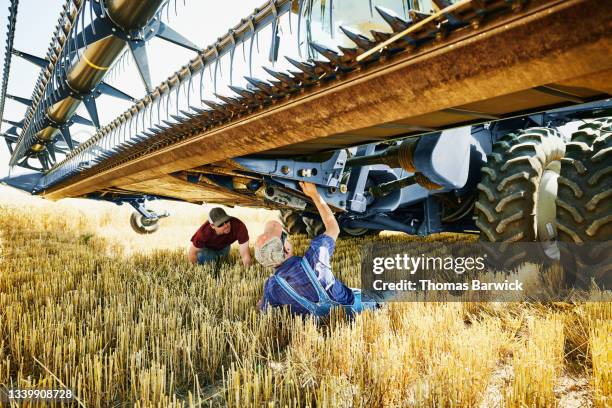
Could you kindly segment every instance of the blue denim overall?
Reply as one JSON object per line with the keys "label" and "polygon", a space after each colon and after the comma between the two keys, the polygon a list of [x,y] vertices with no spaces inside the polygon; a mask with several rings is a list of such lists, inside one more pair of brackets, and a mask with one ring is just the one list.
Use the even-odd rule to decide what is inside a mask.
{"label": "blue denim overall", "polygon": [[319,281],[314,271],[305,258],[301,258],[301,265],[305,271],[310,282],[313,286],[317,294],[318,302],[313,302],[296,292],[294,289],[285,279],[278,275],[271,276],[290,297],[313,315],[319,317],[327,316],[333,307],[340,307],[344,308],[348,315],[352,315],[360,312],[366,309],[374,309],[378,307],[377,302],[361,302],[361,289],[352,289],[355,299],[353,305],[343,305],[331,299]]}

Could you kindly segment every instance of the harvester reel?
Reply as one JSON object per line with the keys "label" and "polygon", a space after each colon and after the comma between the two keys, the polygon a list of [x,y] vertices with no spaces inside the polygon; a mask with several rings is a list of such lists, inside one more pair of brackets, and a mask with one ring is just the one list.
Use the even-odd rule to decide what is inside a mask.
{"label": "harvester reel", "polygon": [[[558,132],[549,128],[532,128],[509,134],[494,144],[492,153],[488,157],[487,164],[481,169],[482,179],[478,185],[479,195],[475,207],[475,221],[481,232],[480,240],[486,242],[543,242],[542,248],[550,258],[557,258],[556,246],[553,242],[556,236],[556,210],[557,180],[560,170],[560,161],[565,153],[565,145]],[[505,264],[510,265],[517,264],[525,260],[526,253],[513,253]]]}
{"label": "harvester reel", "polygon": [[600,127],[595,127],[598,123],[594,122],[582,126],[572,136],[572,142],[568,143],[566,156],[563,160],[562,165],[557,202],[558,214],[558,228],[560,240],[572,244],[578,244],[561,253],[565,267],[577,272],[573,279],[579,286],[588,287],[592,277],[597,284],[611,285],[610,277],[606,282],[602,275],[606,273],[610,275],[611,271],[601,267],[601,263],[605,263],[608,255],[612,250],[612,194],[612,120],[598,120]]}
{"label": "harvester reel", "polygon": [[151,234],[157,231],[159,227],[159,218],[147,218],[141,214],[137,211],[134,211],[130,217],[130,224],[132,228],[136,233],[141,234]]}

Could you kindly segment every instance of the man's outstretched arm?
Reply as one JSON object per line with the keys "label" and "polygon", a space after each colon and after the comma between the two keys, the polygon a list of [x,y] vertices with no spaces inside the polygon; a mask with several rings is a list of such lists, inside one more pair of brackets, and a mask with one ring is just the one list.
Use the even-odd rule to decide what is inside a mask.
{"label": "man's outstretched arm", "polygon": [[197,261],[197,255],[200,250],[200,249],[194,246],[193,243],[190,243],[190,246],[188,250],[188,259],[190,263],[195,264]]}
{"label": "man's outstretched arm", "polygon": [[239,245],[239,251],[244,267],[248,267],[252,264],[252,260],[249,247],[249,241],[247,241]]}
{"label": "man's outstretched arm", "polygon": [[338,223],[333,213],[328,205],[321,196],[313,183],[305,182],[298,182],[305,195],[312,199],[322,219],[325,229],[325,234],[336,240],[340,231]]}

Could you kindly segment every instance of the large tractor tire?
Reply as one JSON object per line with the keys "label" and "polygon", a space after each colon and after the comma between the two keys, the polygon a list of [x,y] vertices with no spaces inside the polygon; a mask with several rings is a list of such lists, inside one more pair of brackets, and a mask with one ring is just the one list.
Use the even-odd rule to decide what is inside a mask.
{"label": "large tractor tire", "polygon": [[136,233],[141,234],[151,234],[155,232],[159,229],[159,219],[150,220],[146,218],[136,211],[134,211],[130,217],[130,224],[132,228]]}
{"label": "large tractor tire", "polygon": [[555,230],[557,181],[560,170],[560,160],[564,157],[565,144],[556,130],[547,128],[531,128],[504,136],[501,140],[494,144],[492,153],[488,157],[487,164],[481,169],[482,179],[478,186],[479,194],[475,207],[476,224],[481,232],[480,240],[486,242],[517,242],[552,241],[556,234]]}
{"label": "large tractor tire", "polygon": [[[609,263],[609,255],[612,251],[612,132],[611,121],[599,120],[603,125],[598,128],[590,127],[579,129],[572,137],[572,142],[567,145],[567,153],[562,165],[557,202],[558,215],[557,220],[560,240],[570,244],[563,254],[565,259],[564,264],[575,272],[574,278],[578,286],[589,286],[591,279],[595,279],[596,283],[610,287],[612,270],[601,265]],[[568,266],[567,259],[572,259],[572,265]],[[585,138],[585,133],[589,134],[589,139]],[[604,278],[607,273],[608,279]]]}
{"label": "large tractor tire", "polygon": [[302,216],[298,211],[284,209],[280,211],[281,220],[283,224],[286,231],[291,235],[296,234],[307,234],[306,225],[303,220]]}
{"label": "large tractor tire", "polygon": [[608,132],[612,131],[612,117],[603,117],[584,124],[578,127],[578,130],[572,134],[571,139],[572,142],[582,142],[591,147],[597,138]]}

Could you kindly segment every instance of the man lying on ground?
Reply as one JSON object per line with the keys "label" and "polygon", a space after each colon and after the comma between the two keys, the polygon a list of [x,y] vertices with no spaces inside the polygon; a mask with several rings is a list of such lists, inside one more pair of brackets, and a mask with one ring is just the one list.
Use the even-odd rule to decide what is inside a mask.
{"label": "man lying on ground", "polygon": [[264,233],[257,238],[255,245],[255,257],[262,266],[275,268],[275,273],[264,283],[264,295],[258,306],[263,310],[267,308],[288,305],[292,313],[301,315],[312,314],[316,316],[326,316],[332,307],[343,306],[354,311],[361,311],[360,292],[356,293],[334,277],[331,268],[331,260],[340,230],[336,218],[327,204],[319,194],[314,184],[299,182],[304,194],[311,198],[321,216],[325,229],[324,233],[314,238],[303,257],[293,256],[293,248],[280,222],[271,220],[266,223]]}
{"label": "man lying on ground", "polygon": [[188,258],[191,263],[196,263],[203,264],[207,262],[213,262],[227,258],[229,255],[231,244],[237,240],[239,244],[239,250],[244,266],[249,267],[252,261],[249,249],[249,237],[247,229],[244,223],[235,217],[230,217],[222,208],[216,207],[209,212],[208,219],[196,232],[191,239],[191,244],[188,253]]}

